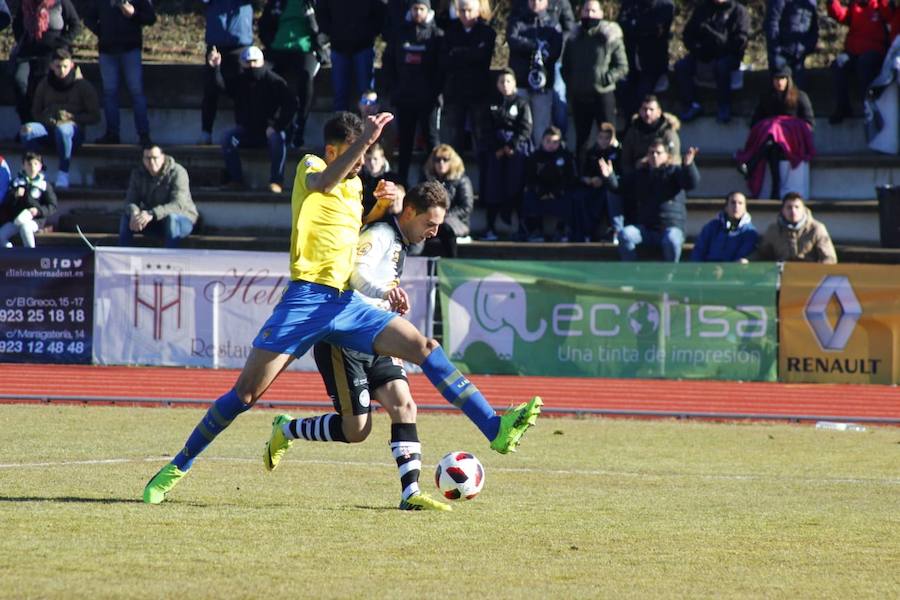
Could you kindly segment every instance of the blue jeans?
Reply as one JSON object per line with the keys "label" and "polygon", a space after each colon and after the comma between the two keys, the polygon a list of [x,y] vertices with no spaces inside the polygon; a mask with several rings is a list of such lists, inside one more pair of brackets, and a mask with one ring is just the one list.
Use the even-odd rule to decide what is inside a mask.
{"label": "blue jeans", "polygon": [[586,186],[579,186],[572,192],[573,216],[573,236],[575,241],[581,241],[587,237],[592,237],[596,228],[602,221],[605,216],[616,235],[624,228],[624,209],[622,196],[609,191],[604,188],[594,188]]}
{"label": "blue jeans", "polygon": [[[171,214],[161,220],[154,220],[140,233],[162,239],[166,248],[175,248],[179,247],[183,239],[190,235],[193,229],[193,224],[190,219],[185,216],[176,214]],[[119,239],[119,246],[129,246],[133,243],[134,232],[129,228],[130,216],[125,214],[120,218]]]}
{"label": "blue jeans", "polygon": [[149,134],[149,127],[147,103],[143,90],[142,73],[142,57],[140,48],[131,51],[120,53],[99,53],[99,64],[103,86],[103,98],[107,132],[118,136],[120,129],[120,123],[118,93],[120,85],[120,72],[124,74],[125,83],[132,100],[135,125],[136,130],[139,136],[145,136]]}
{"label": "blue jeans", "polygon": [[271,136],[266,137],[265,131],[249,131],[239,125],[225,132],[221,145],[223,152],[228,179],[232,182],[243,183],[244,181],[239,151],[240,147],[250,148],[268,146],[271,164],[269,183],[283,183],[286,154],[285,132],[276,130]]}
{"label": "blue jeans", "polygon": [[[55,145],[59,159],[59,171],[68,173],[73,152],[77,148],[84,142],[84,131],[74,123],[64,123],[51,128],[54,136]],[[43,124],[38,122],[33,122],[25,124],[28,131],[21,139],[28,151],[40,152],[42,146],[47,145],[51,134]]]}
{"label": "blue jeans", "polygon": [[350,102],[350,79],[352,75],[356,88],[357,98],[366,90],[374,88],[374,48],[370,47],[355,53],[346,53],[332,50],[331,57],[332,62],[331,73],[334,98],[334,111],[341,111],[352,110],[357,102]]}
{"label": "blue jeans", "polygon": [[[694,55],[690,54],[675,63],[675,71],[682,103],[686,110],[696,99],[696,85],[693,79],[696,73],[698,61]],[[739,68],[740,63],[732,54],[714,60],[714,68],[717,93],[717,103],[720,108],[725,106],[730,107],[731,89],[731,73]]]}
{"label": "blue jeans", "polygon": [[620,258],[624,261],[633,261],[637,259],[636,246],[643,244],[661,248],[664,262],[679,262],[683,243],[685,238],[682,229],[675,227],[667,227],[662,231],[649,229],[640,225],[627,225],[618,233]]}

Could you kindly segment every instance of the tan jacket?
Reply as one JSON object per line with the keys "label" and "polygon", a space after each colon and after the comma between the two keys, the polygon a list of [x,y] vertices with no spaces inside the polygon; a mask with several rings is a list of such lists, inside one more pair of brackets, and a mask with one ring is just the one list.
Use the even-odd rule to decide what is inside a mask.
{"label": "tan jacket", "polygon": [[830,236],[824,224],[815,220],[807,207],[807,218],[804,224],[799,229],[790,229],[783,224],[781,217],[767,229],[753,257],[754,260],[813,262],[828,264],[837,264],[837,256]]}

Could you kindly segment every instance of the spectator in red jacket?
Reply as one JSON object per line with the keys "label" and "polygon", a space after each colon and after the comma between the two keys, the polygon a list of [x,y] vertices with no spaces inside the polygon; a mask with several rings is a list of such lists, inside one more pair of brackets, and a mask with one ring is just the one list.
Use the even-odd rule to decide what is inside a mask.
{"label": "spectator in red jacket", "polygon": [[828,6],[828,14],[840,23],[846,24],[849,28],[844,45],[844,52],[839,55],[832,64],[834,79],[834,90],[837,101],[837,108],[828,120],[833,124],[839,123],[852,114],[849,95],[849,79],[851,73],[855,73],[861,89],[865,90],[878,74],[888,46],[888,30],[885,16],[889,0],[850,0],[849,5],[845,6],[838,0],[831,0]]}

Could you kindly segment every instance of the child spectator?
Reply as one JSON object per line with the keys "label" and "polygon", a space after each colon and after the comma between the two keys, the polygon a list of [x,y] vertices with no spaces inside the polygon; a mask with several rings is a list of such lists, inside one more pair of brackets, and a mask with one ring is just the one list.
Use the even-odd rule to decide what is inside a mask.
{"label": "child spectator", "polygon": [[576,181],[575,157],[563,145],[560,130],[553,125],[544,131],[540,147],[528,159],[526,164],[525,185],[522,204],[523,232],[529,242],[544,241],[543,221],[545,217],[554,217],[555,223],[553,241],[568,242],[572,231],[572,203],[570,193]]}
{"label": "child spectator", "polygon": [[605,215],[608,220],[609,229],[602,239],[618,244],[618,234],[624,227],[623,203],[620,194],[611,191],[604,185],[599,163],[602,158],[612,164],[614,172],[621,173],[622,155],[622,147],[616,137],[616,131],[613,123],[603,122],[597,131],[595,144],[586,149],[580,164],[578,184],[572,195],[574,217],[573,230],[573,240],[589,242],[595,237],[597,227]]}
{"label": "child spectator", "polygon": [[18,232],[24,247],[35,248],[35,239],[34,234],[40,230],[47,218],[57,210],[57,198],[53,187],[45,178],[41,156],[33,151],[24,153],[22,169],[11,183],[8,193],[9,197],[0,207],[0,244],[0,248],[12,248],[10,238]]}
{"label": "child spectator", "polygon": [[374,193],[379,182],[384,180],[400,184],[400,178],[398,174],[390,170],[390,166],[382,146],[377,142],[369,146],[365,153],[363,166],[359,174],[363,185],[363,215],[367,214],[376,204]]}
{"label": "child spectator", "polygon": [[728,194],[724,208],[718,215],[704,226],[695,242],[691,257],[692,262],[737,262],[746,263],[758,244],[759,235],[751,221],[751,216],[747,209],[747,198],[740,192],[735,191]]}
{"label": "child spectator", "polygon": [[784,196],[781,210],[776,222],[769,226],[752,258],[759,261],[784,261],[815,262],[825,264],[837,264],[837,257],[832,241],[825,225],[813,218],[811,211],[807,208],[801,195],[792,191]]}
{"label": "child spectator", "polygon": [[473,185],[465,172],[464,163],[456,151],[448,144],[440,144],[432,152],[424,165],[426,180],[440,182],[448,193],[449,204],[444,221],[439,227],[435,237],[425,240],[424,256],[457,257],[457,242],[459,238],[468,238],[470,231],[470,218],[474,203]]}

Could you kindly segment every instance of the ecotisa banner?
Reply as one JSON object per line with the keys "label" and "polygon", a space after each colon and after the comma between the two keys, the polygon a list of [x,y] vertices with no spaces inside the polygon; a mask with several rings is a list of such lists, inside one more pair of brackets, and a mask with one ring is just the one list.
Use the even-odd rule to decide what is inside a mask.
{"label": "ecotisa banner", "polygon": [[562,376],[641,377],[775,381],[777,354],[776,321],[776,290],[778,270],[774,263],[744,265],[701,263],[676,264],[441,260],[439,266],[444,348],[461,370],[468,373]]}

